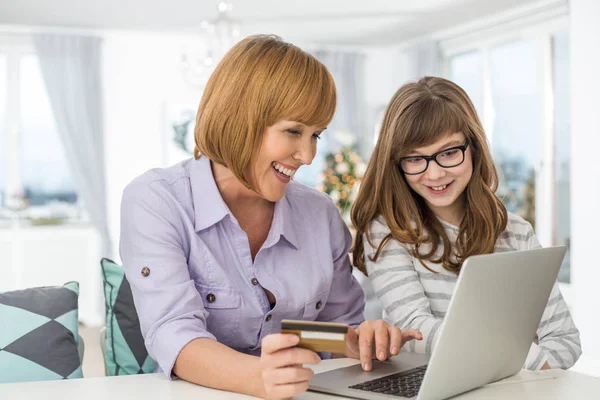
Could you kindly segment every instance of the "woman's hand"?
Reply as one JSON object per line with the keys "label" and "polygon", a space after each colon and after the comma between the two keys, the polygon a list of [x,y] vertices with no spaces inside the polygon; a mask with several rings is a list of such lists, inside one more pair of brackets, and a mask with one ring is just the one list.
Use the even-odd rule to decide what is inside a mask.
{"label": "woman's hand", "polygon": [[262,342],[262,349],[260,362],[262,379],[264,387],[264,392],[262,397],[268,399],[287,399],[304,392],[308,389],[309,381],[314,374],[312,369],[302,367],[303,364],[317,364],[321,362],[320,357],[313,351],[306,349],[294,347],[299,341],[299,336],[292,334],[272,334],[266,336]]}
{"label": "woman's hand", "polygon": [[349,327],[347,338],[347,347],[346,356],[351,358],[360,359],[364,371],[371,371],[371,361],[374,357],[381,361],[399,353],[402,346],[407,342],[414,339],[418,340],[422,340],[422,335],[420,331],[412,329],[401,331],[398,327],[390,325],[383,320],[365,321],[356,329]]}

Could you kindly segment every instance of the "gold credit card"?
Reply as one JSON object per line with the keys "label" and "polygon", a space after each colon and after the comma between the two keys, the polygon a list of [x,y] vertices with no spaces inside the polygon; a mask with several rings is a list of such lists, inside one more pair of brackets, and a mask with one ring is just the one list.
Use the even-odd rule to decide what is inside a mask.
{"label": "gold credit card", "polygon": [[296,334],[301,339],[297,346],[319,352],[327,352],[344,354],[346,350],[346,339],[348,331],[348,325],[344,324],[323,322],[295,320],[282,320],[282,324],[281,333]]}

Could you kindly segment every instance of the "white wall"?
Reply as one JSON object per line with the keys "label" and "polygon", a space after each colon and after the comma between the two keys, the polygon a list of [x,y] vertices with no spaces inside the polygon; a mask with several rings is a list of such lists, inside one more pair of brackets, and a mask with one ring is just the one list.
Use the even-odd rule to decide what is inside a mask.
{"label": "white wall", "polygon": [[600,219],[600,187],[596,183],[600,174],[600,163],[598,159],[598,151],[600,147],[600,119],[598,94],[600,94],[600,47],[598,43],[600,36],[600,0],[570,0],[570,12],[572,105],[572,161],[571,180],[572,282],[574,298],[573,315],[581,334],[583,354],[575,369],[600,377],[600,298],[598,294],[600,285],[600,256],[598,252]]}
{"label": "white wall", "polygon": [[151,168],[164,166],[164,149],[163,128],[165,124],[163,115],[165,102],[180,103],[189,101],[195,104],[199,102],[200,93],[188,87],[184,82],[178,69],[180,56],[184,45],[195,43],[192,37],[164,34],[117,32],[105,33],[103,52],[103,83],[105,90],[104,95],[106,172],[107,186],[107,204],[109,219],[109,229],[113,246],[113,259],[119,260],[118,252],[120,207],[120,201],[123,189],[132,179]]}

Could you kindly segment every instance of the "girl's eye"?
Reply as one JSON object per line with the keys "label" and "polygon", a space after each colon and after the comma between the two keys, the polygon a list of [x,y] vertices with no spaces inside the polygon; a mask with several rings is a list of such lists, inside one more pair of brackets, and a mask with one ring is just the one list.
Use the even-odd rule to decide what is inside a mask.
{"label": "girl's eye", "polygon": [[453,150],[449,150],[441,154],[442,157],[447,157],[449,158],[455,156],[459,150],[457,149],[451,149]]}
{"label": "girl's eye", "polygon": [[321,138],[320,134],[315,134],[317,133],[313,134],[313,138],[316,138],[318,140],[322,139]]}
{"label": "girl's eye", "polygon": [[300,131],[293,129],[289,129],[286,131],[292,135],[300,135]]}
{"label": "girl's eye", "polygon": [[410,163],[417,164],[422,162],[424,159],[421,157],[414,157],[412,158],[408,158],[404,160],[408,163]]}

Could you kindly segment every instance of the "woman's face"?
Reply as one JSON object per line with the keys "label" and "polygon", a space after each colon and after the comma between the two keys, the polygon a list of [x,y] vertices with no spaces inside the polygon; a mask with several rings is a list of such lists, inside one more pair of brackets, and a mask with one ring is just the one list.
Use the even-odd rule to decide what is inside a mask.
{"label": "woman's face", "polygon": [[[429,162],[427,169],[422,173],[414,175],[404,174],[406,180],[411,189],[424,198],[428,205],[437,216],[451,223],[456,223],[457,218],[460,219],[464,213],[464,204],[462,195],[471,178],[473,169],[471,148],[469,145],[464,154],[464,161],[455,167],[444,168],[433,160]],[[420,156],[430,156],[441,151],[466,144],[465,134],[459,132],[449,135],[429,146],[419,148],[410,153],[407,157]],[[456,162],[460,161],[462,151],[453,149],[441,154],[436,158],[447,165],[452,165],[453,157],[459,157]],[[411,159],[410,162],[418,163],[420,159]]]}
{"label": "woman's face", "polygon": [[256,188],[261,195],[266,199],[273,202],[280,200],[284,195],[289,182],[299,168],[304,165],[310,165],[315,157],[318,138],[325,128],[305,125],[299,122],[287,120],[281,120],[266,128],[261,147],[258,153],[255,166]]}

